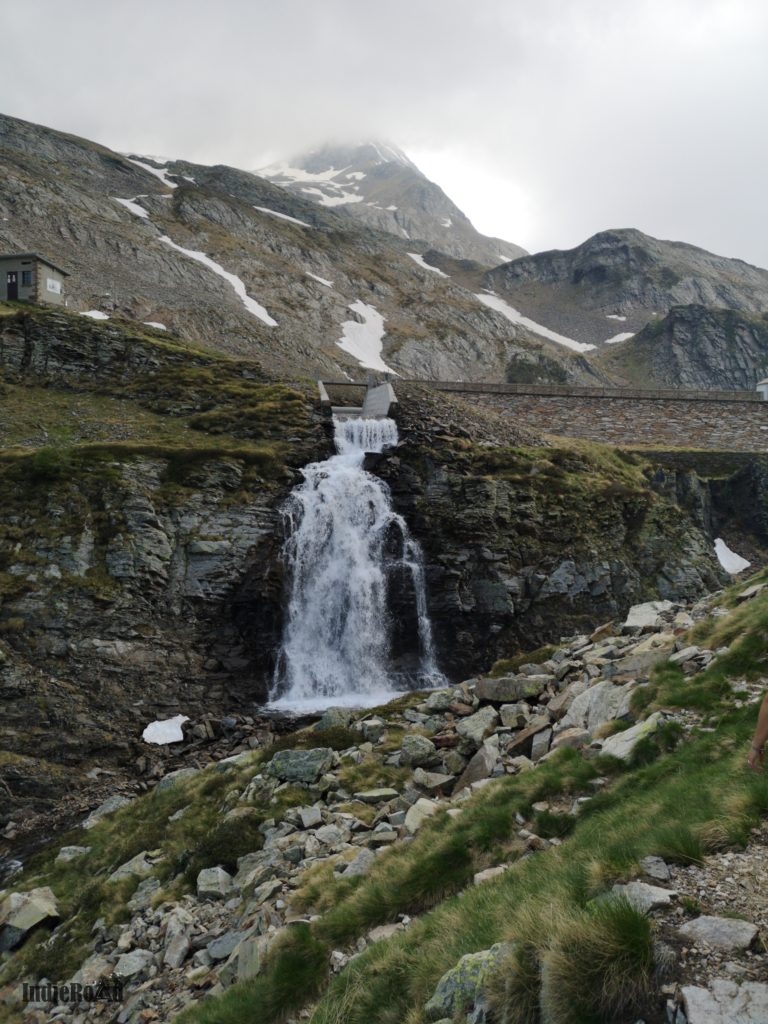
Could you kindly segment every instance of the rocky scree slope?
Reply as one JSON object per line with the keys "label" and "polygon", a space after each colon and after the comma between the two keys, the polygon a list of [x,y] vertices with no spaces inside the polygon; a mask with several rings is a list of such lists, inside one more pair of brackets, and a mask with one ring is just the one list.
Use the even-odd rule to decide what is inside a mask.
{"label": "rocky scree slope", "polygon": [[353,145],[326,145],[272,166],[260,169],[257,173],[295,194],[310,198],[321,206],[332,208],[369,226],[407,240],[417,240],[451,257],[471,260],[489,268],[527,254],[520,246],[480,234],[437,184],[430,181],[400,149],[388,143],[371,141]]}
{"label": "rocky scree slope", "polygon": [[[175,162],[163,166],[141,158],[131,159],[93,143],[0,114],[0,251],[39,251],[71,273],[66,285],[71,308],[162,324],[189,339],[232,354],[259,359],[268,370],[285,374],[364,375],[358,360],[337,346],[351,325],[366,326],[374,351],[379,331],[383,332],[383,360],[402,376],[504,380],[510,360],[538,362],[544,350],[559,364],[558,348],[483,306],[474,294],[409,257],[429,248],[359,223],[245,171]],[[261,307],[261,314],[247,308],[230,281],[173,246],[207,257],[240,281],[246,295]],[[567,380],[588,379],[591,372],[564,356]]]}
{"label": "rocky scree slope", "polygon": [[[87,1011],[90,1021],[172,1019],[186,1007],[185,1022],[345,1019],[346,1024],[445,1021],[577,1024],[585,1019],[710,1024],[739,1005],[744,1024],[759,1024],[766,1005],[766,920],[755,882],[766,835],[758,822],[768,806],[763,779],[735,769],[752,727],[761,685],[743,651],[765,624],[765,577],[691,607],[658,601],[632,608],[626,620],[496,667],[493,673],[450,688],[415,695],[370,713],[330,708],[314,726],[261,749],[236,748],[203,770],[191,767],[165,775],[152,794],[122,806],[107,801],[75,830],[39,855],[0,892],[0,940],[9,951],[0,972],[0,1020],[79,1020],[77,1006],[21,998],[20,983],[51,976],[85,985],[122,984],[120,1005],[97,999]],[[724,912],[723,888],[733,884],[738,874],[740,920]],[[718,717],[717,738],[702,716],[706,707]]]}

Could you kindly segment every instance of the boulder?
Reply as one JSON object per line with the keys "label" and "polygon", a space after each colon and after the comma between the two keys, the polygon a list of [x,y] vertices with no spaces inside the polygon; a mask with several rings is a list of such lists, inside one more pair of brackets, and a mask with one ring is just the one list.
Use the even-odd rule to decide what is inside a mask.
{"label": "boulder", "polygon": [[452,796],[454,796],[478,781],[490,778],[498,759],[498,751],[494,745],[488,744],[483,744],[470,760],[454,787]]}
{"label": "boulder", "polygon": [[382,787],[374,789],[356,792],[354,795],[354,799],[363,803],[370,804],[386,803],[399,797],[399,791],[388,787]]}
{"label": "boulder", "polygon": [[61,848],[55,860],[56,864],[68,863],[90,852],[91,847],[81,846],[66,846]]}
{"label": "boulder", "polygon": [[488,974],[502,956],[512,948],[509,943],[497,943],[489,949],[464,955],[456,965],[442,976],[433,995],[423,1009],[427,1021],[434,1022],[444,1018],[456,1019],[460,1014],[465,1014],[481,996],[483,985]]}
{"label": "boulder", "polygon": [[480,747],[484,740],[494,732],[499,723],[499,715],[493,708],[485,707],[474,714],[461,720],[456,727],[457,733],[476,748]]}
{"label": "boulder", "polygon": [[593,734],[598,727],[609,721],[627,716],[630,709],[630,698],[637,684],[614,685],[611,681],[598,682],[574,698],[567,712],[559,724],[559,729],[582,728]]}
{"label": "boulder", "polygon": [[148,859],[148,855],[147,851],[142,851],[113,871],[108,877],[107,881],[114,882],[133,876],[143,878],[151,874],[153,869],[153,865]]}
{"label": "boulder", "polygon": [[484,701],[501,704],[517,702],[529,698],[536,698],[546,689],[548,684],[555,681],[554,676],[544,675],[536,675],[513,674],[494,678],[479,678],[474,686],[477,697]]}
{"label": "boulder", "polygon": [[648,718],[627,730],[608,737],[603,743],[601,752],[623,760],[629,760],[638,742],[657,731],[661,721],[661,712],[656,712]]}
{"label": "boulder", "polygon": [[431,794],[447,794],[455,781],[455,776],[437,772],[428,772],[421,768],[416,768],[413,777],[413,783],[419,788]]}
{"label": "boulder", "polygon": [[266,767],[266,774],[282,782],[299,783],[310,785],[317,782],[321,776],[329,772],[335,761],[335,752],[329,748],[315,748],[310,750],[287,750],[279,751],[275,754]]}
{"label": "boulder", "polygon": [[673,603],[668,600],[658,600],[635,605],[630,608],[621,631],[626,634],[636,634],[660,628],[663,623],[662,613],[669,612],[673,609]]}
{"label": "boulder", "polygon": [[0,952],[10,950],[20,944],[33,929],[40,925],[51,923],[59,919],[59,911],[55,895],[49,887],[45,886],[24,892],[8,894],[0,905]]}
{"label": "boulder", "polygon": [[120,956],[114,968],[114,973],[117,978],[123,980],[136,977],[146,971],[154,963],[155,957],[153,953],[149,950],[143,949],[135,949]]}
{"label": "boulder", "polygon": [[228,895],[232,887],[232,877],[221,865],[201,870],[197,877],[196,884],[198,898],[221,899]]}
{"label": "boulder", "polygon": [[409,734],[404,737],[400,754],[400,765],[406,767],[428,767],[439,763],[439,755],[433,742],[426,737],[416,734]]}
{"label": "boulder", "polygon": [[612,892],[616,895],[624,898],[642,913],[648,913],[650,910],[668,906],[677,895],[676,891],[666,889],[639,881],[632,881],[626,884],[614,884]]}
{"label": "boulder", "polygon": [[405,823],[405,827],[408,833],[412,835],[416,833],[423,825],[425,821],[439,811],[439,806],[435,803],[425,798],[419,798],[413,806],[411,806],[406,814]]}

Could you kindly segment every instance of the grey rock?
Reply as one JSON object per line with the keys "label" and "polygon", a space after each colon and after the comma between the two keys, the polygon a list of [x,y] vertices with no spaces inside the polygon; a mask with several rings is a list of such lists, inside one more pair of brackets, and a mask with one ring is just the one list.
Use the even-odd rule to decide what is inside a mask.
{"label": "grey rock", "polygon": [[439,811],[439,806],[435,803],[424,798],[419,798],[414,805],[410,807],[406,814],[405,823],[405,827],[409,834],[415,834],[423,825],[425,821]]}
{"label": "grey rock", "polygon": [[640,861],[640,865],[646,875],[661,881],[668,881],[671,877],[671,873],[665,861],[660,857],[651,855],[644,858]]}
{"label": "grey rock", "polygon": [[66,846],[61,848],[55,860],[55,863],[68,863],[90,852],[91,847],[79,846]]}
{"label": "grey rock", "polygon": [[750,922],[741,920],[709,916],[705,915],[688,922],[679,929],[680,933],[688,939],[700,944],[704,944],[713,948],[725,950],[747,949],[752,945],[758,933],[758,928]]}
{"label": "grey rock", "polygon": [[662,888],[638,881],[632,881],[626,884],[617,884],[613,886],[612,893],[623,897],[637,909],[643,913],[647,913],[653,909],[669,906],[677,895],[676,891]]}
{"label": "grey rock", "polygon": [[301,783],[309,785],[318,782],[321,776],[329,772],[335,762],[335,752],[329,748],[316,748],[309,750],[290,750],[278,751],[267,765],[265,770],[268,775],[278,779],[282,782]]}
{"label": "grey rock", "polygon": [[428,772],[421,768],[416,768],[413,777],[413,783],[419,788],[431,794],[446,793],[449,791],[455,781],[455,776],[437,772]]}
{"label": "grey rock", "polygon": [[354,859],[348,863],[344,872],[344,877],[355,877],[367,875],[375,862],[375,854],[369,849],[361,849]]}
{"label": "grey rock", "polygon": [[659,628],[663,624],[662,613],[672,611],[673,603],[668,600],[661,600],[642,603],[631,607],[622,628],[624,633],[640,633],[646,630]]}
{"label": "grey rock", "polygon": [[91,812],[83,822],[81,827],[87,830],[93,827],[105,816],[127,805],[132,802],[131,798],[126,797],[118,794],[110,797]]}
{"label": "grey rock", "polygon": [[695,658],[701,654],[701,649],[696,646],[689,646],[669,655],[669,661],[674,664],[682,664]]}
{"label": "grey rock", "polygon": [[117,977],[123,980],[135,977],[145,972],[155,961],[155,956],[150,950],[142,949],[135,949],[120,956],[115,966],[114,972]]}
{"label": "grey rock", "polygon": [[483,744],[470,760],[466,768],[457,781],[453,791],[454,796],[478,781],[490,778],[498,759],[498,752],[496,748],[487,744]]}
{"label": "grey rock", "polygon": [[629,714],[631,696],[636,686],[633,682],[619,686],[607,681],[597,683],[579,695],[575,696],[567,712],[558,725],[560,730],[577,727],[587,729],[591,734],[600,726],[609,721],[624,717]]}
{"label": "grey rock", "polygon": [[713,980],[707,988],[696,986],[683,986],[681,992],[688,1024],[764,1024],[768,1019],[768,984],[747,981],[740,984],[731,980],[719,978]]}
{"label": "grey rock", "polygon": [[0,904],[0,952],[12,949],[21,942],[30,931],[39,925],[58,920],[59,912],[56,898],[50,887],[46,886],[19,893],[9,893]]}
{"label": "grey rock", "polygon": [[388,802],[399,797],[399,791],[388,787],[382,787],[374,789],[356,792],[354,795],[354,799],[367,804],[375,804]]}
{"label": "grey rock", "polygon": [[348,708],[336,707],[331,707],[326,710],[314,727],[314,731],[321,732],[329,729],[344,728],[348,728],[353,721],[355,717],[356,712]]}
{"label": "grey rock", "polygon": [[480,997],[485,980],[489,972],[497,963],[501,957],[512,948],[509,943],[499,943],[484,951],[467,954],[460,959],[457,965],[444,974],[438,984],[434,994],[424,1007],[424,1014],[427,1020],[433,1022],[446,1017],[454,1018],[467,1012]]}
{"label": "grey rock", "polygon": [[194,777],[199,773],[201,769],[190,767],[176,770],[165,775],[158,783],[156,787],[156,792],[163,792],[171,789],[183,782]]}
{"label": "grey rock", "polygon": [[484,707],[474,714],[463,719],[456,725],[456,730],[459,735],[469,741],[475,748],[479,748],[485,739],[493,733],[499,722],[499,715],[492,707]]}
{"label": "grey rock", "polygon": [[532,738],[531,759],[534,763],[540,760],[548,752],[552,735],[552,729],[548,727],[536,732]]}
{"label": "grey rock", "polygon": [[322,825],[323,818],[320,809],[314,806],[302,807],[298,809],[297,813],[303,829],[311,829]]}
{"label": "grey rock", "polygon": [[534,698],[539,696],[546,688],[549,682],[554,682],[554,676],[533,676],[515,674],[494,678],[480,678],[475,685],[475,691],[480,700],[503,704],[517,702],[527,698]]}
{"label": "grey rock", "polygon": [[232,876],[220,866],[202,869],[197,877],[196,886],[198,898],[221,899],[228,895],[232,887]]}
{"label": "grey rock", "polygon": [[601,752],[618,758],[622,760],[629,760],[636,745],[643,739],[651,735],[658,730],[661,720],[661,713],[657,712],[625,731],[609,737],[603,742]]}
{"label": "grey rock", "polygon": [[231,930],[227,932],[208,943],[206,949],[212,961],[217,961],[226,960],[231,954],[245,936],[247,932]]}
{"label": "grey rock", "polygon": [[404,737],[400,754],[400,764],[405,767],[428,767],[439,763],[439,755],[433,742],[427,738],[416,734],[409,734]]}
{"label": "grey rock", "polygon": [[152,873],[153,865],[147,858],[147,851],[142,851],[113,871],[108,877],[108,882],[115,882],[133,876],[143,878]]}

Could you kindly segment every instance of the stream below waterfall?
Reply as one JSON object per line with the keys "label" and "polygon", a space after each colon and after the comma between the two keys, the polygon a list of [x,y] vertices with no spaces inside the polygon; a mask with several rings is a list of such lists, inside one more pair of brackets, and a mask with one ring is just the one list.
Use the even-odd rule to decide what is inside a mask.
{"label": "stream below waterfall", "polygon": [[303,482],[295,488],[283,510],[286,532],[284,555],[288,572],[288,589],[283,637],[270,695],[272,708],[296,711],[316,710],[330,706],[371,706],[385,702],[405,690],[440,685],[445,681],[436,664],[426,598],[421,553],[403,518],[392,509],[388,486],[363,468],[366,453],[381,451],[398,443],[397,427],[392,419],[334,418],[336,455],[303,468]]}

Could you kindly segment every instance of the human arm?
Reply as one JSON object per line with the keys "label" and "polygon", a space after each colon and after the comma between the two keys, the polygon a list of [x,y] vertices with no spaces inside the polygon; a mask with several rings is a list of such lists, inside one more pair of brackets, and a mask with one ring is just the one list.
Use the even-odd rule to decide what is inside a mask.
{"label": "human arm", "polygon": [[760,706],[757,722],[747,759],[750,767],[756,771],[763,767],[765,758],[764,747],[768,739],[768,693],[766,693]]}

